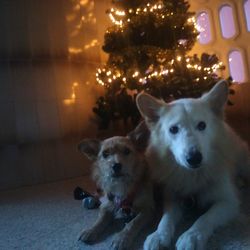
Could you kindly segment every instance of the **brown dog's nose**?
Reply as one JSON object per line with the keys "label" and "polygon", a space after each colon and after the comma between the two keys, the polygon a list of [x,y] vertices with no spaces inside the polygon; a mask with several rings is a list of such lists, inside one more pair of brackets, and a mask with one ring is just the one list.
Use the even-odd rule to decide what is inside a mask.
{"label": "brown dog's nose", "polygon": [[115,163],[112,167],[112,168],[114,172],[115,173],[119,173],[121,171],[122,165],[121,163]]}

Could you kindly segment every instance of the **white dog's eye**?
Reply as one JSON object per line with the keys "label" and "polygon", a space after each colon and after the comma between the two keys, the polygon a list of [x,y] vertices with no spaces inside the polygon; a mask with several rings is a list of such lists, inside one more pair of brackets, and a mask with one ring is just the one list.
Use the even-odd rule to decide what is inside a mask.
{"label": "white dog's eye", "polygon": [[171,126],[169,130],[171,132],[169,133],[176,134],[180,131],[179,130],[178,126],[174,125],[175,126]]}
{"label": "white dog's eye", "polygon": [[200,121],[197,126],[197,129],[201,131],[205,130],[206,126],[206,123],[204,121]]}

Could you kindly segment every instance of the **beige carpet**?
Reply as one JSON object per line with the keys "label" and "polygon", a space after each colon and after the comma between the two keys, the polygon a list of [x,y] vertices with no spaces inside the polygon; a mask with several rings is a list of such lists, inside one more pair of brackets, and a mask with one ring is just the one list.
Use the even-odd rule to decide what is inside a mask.
{"label": "beige carpet", "polygon": [[[87,177],[70,180],[61,182],[22,188],[16,190],[0,192],[0,250],[7,250],[18,249],[25,250],[55,250],[59,249],[100,250],[110,249],[109,246],[112,239],[112,232],[119,230],[119,225],[112,226],[102,240],[96,244],[89,246],[76,241],[77,235],[81,229],[89,227],[94,221],[97,215],[98,210],[86,210],[81,206],[81,202],[73,199],[73,190],[77,185],[90,189],[94,187]],[[250,189],[241,191],[243,202],[242,211],[246,214],[240,216],[236,221],[226,227],[218,229],[211,239],[208,245],[209,250],[221,249],[240,250],[250,250]],[[154,228],[149,228],[139,236],[134,249],[141,249],[143,241],[147,234],[151,232]],[[180,233],[189,224],[193,221],[193,216],[191,213],[186,216],[185,222],[179,229]]]}

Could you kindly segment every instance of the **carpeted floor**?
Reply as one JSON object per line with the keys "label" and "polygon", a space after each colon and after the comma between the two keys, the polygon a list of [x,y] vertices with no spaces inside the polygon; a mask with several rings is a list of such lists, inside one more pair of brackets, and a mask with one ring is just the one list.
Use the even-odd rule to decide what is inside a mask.
{"label": "carpeted floor", "polygon": [[[55,250],[59,249],[100,250],[110,249],[109,245],[112,239],[112,235],[106,235],[103,240],[94,245],[89,246],[77,241],[77,237],[81,229],[89,227],[95,220],[98,210],[86,210],[81,206],[81,202],[73,199],[72,193],[74,188],[79,185],[90,190],[94,187],[87,177],[75,179],[61,182],[22,188],[16,190],[0,192],[0,250],[18,249],[25,250]],[[246,189],[241,192],[243,202],[242,207],[243,214],[234,222],[227,226],[216,231],[208,244],[208,250],[223,249],[237,250],[239,249],[250,250],[250,189]],[[135,249],[141,249],[143,241],[148,233],[152,231],[153,227],[141,233],[136,242]],[[183,231],[186,226],[192,222],[193,218],[191,214],[186,216],[185,223],[181,226],[179,231]],[[110,231],[114,231],[118,229],[119,225],[111,227]]]}

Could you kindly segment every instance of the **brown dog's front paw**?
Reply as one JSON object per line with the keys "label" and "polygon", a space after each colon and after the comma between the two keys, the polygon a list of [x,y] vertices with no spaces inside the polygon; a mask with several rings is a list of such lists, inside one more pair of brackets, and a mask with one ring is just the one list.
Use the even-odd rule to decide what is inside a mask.
{"label": "brown dog's front paw", "polygon": [[113,238],[111,245],[111,249],[116,250],[125,250],[129,249],[129,245],[130,246],[128,238],[122,233],[118,233],[114,236],[114,240]]}
{"label": "brown dog's front paw", "polygon": [[97,232],[96,234],[95,230],[91,229],[86,229],[88,230],[85,230],[81,232],[79,237],[78,240],[86,243],[94,243],[96,241],[97,237]]}

